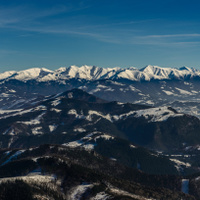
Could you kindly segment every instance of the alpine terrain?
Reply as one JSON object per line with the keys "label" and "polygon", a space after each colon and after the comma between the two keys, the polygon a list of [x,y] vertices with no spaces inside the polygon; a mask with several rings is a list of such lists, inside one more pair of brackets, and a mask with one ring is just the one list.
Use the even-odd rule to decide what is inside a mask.
{"label": "alpine terrain", "polygon": [[43,68],[35,68],[22,71],[9,71],[0,74],[0,200],[15,200],[19,199],[34,200],[50,199],[54,200],[76,200],[80,199],[97,200],[113,199],[120,200],[175,200],[180,199],[191,200],[200,199],[200,113],[200,71],[192,68],[183,67],[179,69],[171,68],[163,68],[150,65],[142,69],[130,68],[102,68],[93,66],[71,67],[64,67],[54,71]]}

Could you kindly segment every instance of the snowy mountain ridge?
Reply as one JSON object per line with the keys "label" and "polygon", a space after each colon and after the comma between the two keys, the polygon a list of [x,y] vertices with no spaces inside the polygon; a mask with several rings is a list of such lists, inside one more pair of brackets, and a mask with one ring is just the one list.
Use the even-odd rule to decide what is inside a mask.
{"label": "snowy mountain ridge", "polygon": [[80,67],[74,66],[66,67],[62,67],[54,71],[44,68],[33,68],[25,70],[19,71],[8,71],[0,74],[0,82],[12,80],[17,80],[25,82],[29,80],[35,80],[38,82],[59,81],[73,79],[95,80],[110,79],[108,80],[123,79],[127,79],[133,81],[139,81],[162,80],[168,80],[175,79],[182,80],[195,77],[200,77],[200,71],[193,68],[183,67],[178,69],[174,68],[164,68],[156,66],[149,65],[141,69],[137,69],[133,67],[127,68],[118,68],[120,67],[112,68],[105,68],[85,65]]}

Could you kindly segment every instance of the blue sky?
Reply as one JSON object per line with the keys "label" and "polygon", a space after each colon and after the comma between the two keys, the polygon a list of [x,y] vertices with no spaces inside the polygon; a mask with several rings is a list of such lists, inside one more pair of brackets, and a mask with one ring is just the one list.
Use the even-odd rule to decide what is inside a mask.
{"label": "blue sky", "polygon": [[17,0],[0,0],[0,72],[11,70],[21,70],[33,67],[45,67],[51,69],[56,69],[63,66],[75,65],[79,66],[84,65],[94,65],[102,67],[128,67],[132,66],[140,68],[149,64],[167,67],[177,67],[186,66],[200,68],[200,2],[193,0],[162,0],[78,0]]}

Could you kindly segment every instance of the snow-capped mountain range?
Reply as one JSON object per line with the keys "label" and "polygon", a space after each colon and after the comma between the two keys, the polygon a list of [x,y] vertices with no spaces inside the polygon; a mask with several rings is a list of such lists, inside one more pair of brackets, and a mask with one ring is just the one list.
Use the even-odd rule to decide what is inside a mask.
{"label": "snow-capped mountain range", "polygon": [[196,116],[200,118],[200,71],[193,68],[183,67],[179,69],[173,68],[164,68],[149,65],[142,69],[130,68],[103,68],[85,65],[81,67],[73,66],[60,68],[54,71],[44,68],[34,68],[21,71],[9,71],[0,74],[0,109],[8,110],[28,107],[44,98],[44,96],[52,95],[76,88],[81,89],[102,99],[109,101],[129,102],[139,104],[155,106],[170,106],[181,112],[187,113]]}
{"label": "snow-capped mountain range", "polygon": [[183,67],[178,69],[174,68],[162,68],[157,66],[153,66],[149,65],[141,69],[137,69],[133,67],[127,68],[118,68],[120,67],[112,68],[104,68],[93,66],[89,66],[85,65],[80,67],[75,66],[65,67],[60,68],[54,71],[44,68],[33,68],[21,71],[8,71],[0,74],[0,82],[7,80],[13,80],[13,79],[22,81],[35,80],[39,82],[58,81],[72,79],[98,80],[107,79],[111,80],[120,79],[127,79],[133,81],[139,81],[162,80],[167,80],[176,79],[180,80],[197,77],[200,77],[200,71],[193,68]]}

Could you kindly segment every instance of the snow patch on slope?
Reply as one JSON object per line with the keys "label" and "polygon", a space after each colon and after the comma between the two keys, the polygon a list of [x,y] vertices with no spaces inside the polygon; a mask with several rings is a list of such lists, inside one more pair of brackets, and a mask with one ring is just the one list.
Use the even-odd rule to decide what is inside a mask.
{"label": "snow patch on slope", "polygon": [[53,124],[55,125],[49,125],[49,129],[51,133],[52,132],[56,130],[57,126],[58,125]]}
{"label": "snow patch on slope", "polygon": [[54,108],[52,108],[51,111],[55,111],[56,113],[60,113],[62,110]]}
{"label": "snow patch on slope", "polygon": [[61,103],[60,99],[57,99],[53,101],[52,100],[51,105],[55,107]]}
{"label": "snow patch on slope", "polygon": [[179,171],[183,168],[181,167],[185,167],[188,168],[192,166],[190,165],[192,164],[188,163],[175,159],[169,159],[176,164],[175,165],[175,166],[178,171]]}
{"label": "snow patch on slope", "polygon": [[89,189],[90,189],[95,186],[93,184],[89,184],[85,183],[86,184],[79,185],[75,187],[70,191],[70,195],[68,197],[69,200],[80,200],[85,192]]}
{"label": "snow patch on slope", "polygon": [[32,134],[35,135],[39,135],[43,134],[42,129],[42,127],[34,127],[36,128],[32,128]]}
{"label": "snow patch on slope", "polygon": [[112,199],[110,195],[109,195],[104,192],[99,192],[101,193],[97,193],[96,196],[91,198],[91,200],[106,200],[111,198]]}
{"label": "snow patch on slope", "polygon": [[140,110],[136,111],[134,117],[144,117],[150,121],[148,122],[158,122],[165,121],[170,117],[178,117],[183,116],[183,114],[179,114],[175,113],[172,111],[167,108],[169,107],[163,106],[165,107],[149,108],[151,109]]}
{"label": "snow patch on slope", "polygon": [[3,163],[0,165],[2,166],[6,164],[12,160],[14,159],[21,154],[27,150],[19,150],[12,155]]}
{"label": "snow patch on slope", "polygon": [[185,95],[194,95],[192,93],[182,89],[176,87],[174,88],[180,92],[180,94]]}
{"label": "snow patch on slope", "polygon": [[176,113],[169,109],[168,109],[169,108],[167,106],[152,108],[145,109],[134,111],[130,111],[130,112],[119,115],[117,115],[103,114],[103,113],[92,110],[90,110],[88,111],[88,115],[78,114],[76,110],[74,109],[70,110],[68,113],[68,114],[75,115],[76,119],[85,119],[89,121],[91,121],[93,120],[93,116],[98,116],[107,120],[111,122],[114,122],[120,120],[124,120],[128,118],[129,117],[135,117],[140,118],[138,117],[143,117],[149,121],[147,122],[158,122],[165,121],[170,117],[179,117],[184,115],[182,114]]}
{"label": "snow patch on slope", "polygon": [[121,189],[110,186],[110,188],[109,188],[111,192],[112,193],[122,196],[126,196],[139,200],[154,200],[156,199],[150,198],[148,198],[141,196],[129,193],[129,192],[122,190]]}
{"label": "snow patch on slope", "polygon": [[79,133],[84,132],[85,132],[87,131],[83,128],[76,128],[72,131],[77,132],[81,132]]}
{"label": "snow patch on slope", "polygon": [[9,181],[22,180],[29,183],[31,182],[42,183],[47,183],[52,182],[53,179],[54,181],[55,177],[54,176],[46,175],[33,175],[28,176],[20,176],[16,177],[4,178],[0,178],[0,183]]}
{"label": "snow patch on slope", "polygon": [[43,112],[43,113],[39,115],[39,116],[32,120],[28,121],[18,121],[18,123],[22,123],[28,125],[36,125],[41,123],[41,121],[40,121],[45,114],[47,112]]}

